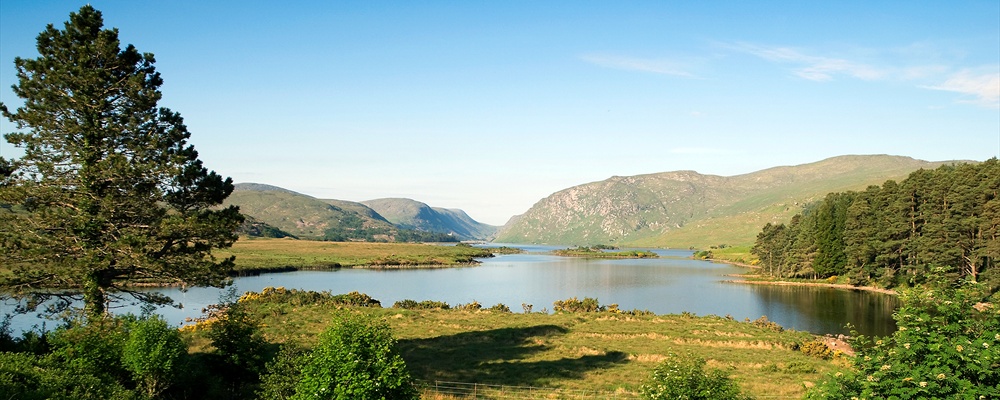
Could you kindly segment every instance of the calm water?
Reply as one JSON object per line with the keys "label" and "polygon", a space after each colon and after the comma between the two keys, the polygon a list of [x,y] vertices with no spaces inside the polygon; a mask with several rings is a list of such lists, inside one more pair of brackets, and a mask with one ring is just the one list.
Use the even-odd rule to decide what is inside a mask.
{"label": "calm water", "polygon": [[[269,286],[325,291],[336,294],[357,291],[369,294],[387,307],[402,299],[444,301],[453,305],[477,301],[487,307],[502,302],[518,313],[524,304],[532,304],[534,311],[551,310],[553,302],[575,296],[598,298],[601,304],[617,303],[621,309],[642,309],[661,314],[689,312],[699,315],[730,315],[738,320],[755,319],[765,316],[787,328],[818,333],[850,333],[845,326],[848,322],[865,334],[887,335],[896,329],[890,315],[897,303],[894,297],[866,292],[821,288],[752,285],[726,282],[735,278],[725,276],[746,271],[729,265],[690,259],[691,251],[657,250],[660,259],[610,260],[592,260],[558,257],[540,253],[553,249],[549,247],[521,246],[531,253],[497,256],[475,267],[415,270],[380,270],[346,269],[331,271],[303,271],[237,278],[234,285],[238,292],[257,291]],[[182,309],[165,308],[158,311],[171,322],[179,324],[187,317],[198,317],[205,306],[218,302],[225,290],[206,288],[196,288],[183,292],[177,289],[155,289],[170,296],[183,305]],[[14,330],[28,328],[38,320],[21,317],[14,321]]]}

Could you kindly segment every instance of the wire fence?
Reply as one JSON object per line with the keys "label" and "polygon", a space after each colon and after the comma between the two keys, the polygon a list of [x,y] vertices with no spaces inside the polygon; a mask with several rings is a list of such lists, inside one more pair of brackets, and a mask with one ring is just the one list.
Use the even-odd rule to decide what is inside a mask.
{"label": "wire fence", "polygon": [[638,394],[625,391],[617,391],[611,392],[592,390],[544,388],[521,386],[497,385],[440,381],[419,381],[418,386],[423,392],[422,398],[435,400],[470,399],[494,399],[505,400],[528,399],[579,400],[630,400],[639,398]]}
{"label": "wire fence", "polygon": [[[538,399],[553,400],[632,400],[641,398],[638,393],[622,390],[610,391],[546,388],[523,386],[499,385],[442,381],[417,381],[417,387],[422,393],[421,398],[427,400],[468,400],[473,399],[506,400],[534,400]],[[796,399],[800,397],[775,394],[769,395],[757,395],[756,398],[765,399]]]}

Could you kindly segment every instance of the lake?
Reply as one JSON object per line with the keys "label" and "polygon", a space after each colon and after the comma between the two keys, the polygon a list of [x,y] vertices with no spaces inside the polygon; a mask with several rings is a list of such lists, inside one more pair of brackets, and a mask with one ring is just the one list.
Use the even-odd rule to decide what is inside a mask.
{"label": "lake", "polygon": [[[786,328],[822,334],[849,334],[848,322],[865,335],[888,335],[896,329],[891,314],[897,305],[896,297],[875,293],[829,288],[755,285],[727,282],[738,279],[727,275],[744,273],[745,269],[726,264],[690,259],[692,252],[677,250],[654,250],[661,259],[589,259],[562,257],[544,254],[555,247],[516,245],[527,250],[526,254],[504,255],[482,260],[482,265],[456,268],[387,270],[349,269],[276,273],[236,278],[234,284],[237,292],[258,291],[269,286],[331,292],[335,294],[359,291],[381,301],[384,308],[402,299],[443,301],[453,305],[477,301],[486,308],[501,302],[517,313],[523,310],[522,304],[531,304],[533,311],[551,310],[554,301],[572,298],[596,297],[602,305],[617,303],[622,310],[640,309],[662,314],[693,313],[699,315],[731,316],[740,321],[764,316]],[[166,294],[182,305],[181,309],[163,308],[158,311],[172,323],[181,324],[186,318],[199,316],[206,305],[218,303],[226,289],[194,288],[185,291],[175,288],[152,289]],[[12,324],[16,332],[38,323],[37,320],[21,315]]]}

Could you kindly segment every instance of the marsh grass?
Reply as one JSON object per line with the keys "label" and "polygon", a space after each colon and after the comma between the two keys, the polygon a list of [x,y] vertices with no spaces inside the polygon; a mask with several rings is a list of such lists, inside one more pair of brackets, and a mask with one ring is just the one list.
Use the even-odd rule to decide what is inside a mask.
{"label": "marsh grass", "polygon": [[808,387],[827,373],[843,368],[844,361],[812,357],[798,350],[799,345],[816,339],[809,333],[762,328],[752,324],[714,316],[698,317],[691,315],[626,315],[607,312],[542,314],[538,313],[516,314],[486,311],[446,310],[418,310],[354,307],[329,304],[293,304],[274,302],[253,302],[250,308],[264,319],[263,332],[269,341],[311,347],[335,313],[363,313],[386,319],[392,328],[400,350],[414,378],[424,381],[473,382],[483,384],[635,394],[655,366],[669,354],[691,354],[706,359],[708,367],[725,370],[746,392],[762,397],[801,398]]}
{"label": "marsh grass", "polygon": [[469,265],[476,264],[476,258],[491,257],[493,253],[488,249],[460,246],[448,246],[429,244],[403,243],[329,242],[287,239],[255,239],[241,238],[229,249],[213,251],[216,257],[236,256],[236,268],[238,273],[251,273],[281,270],[351,268],[359,267],[378,268],[402,268]]}

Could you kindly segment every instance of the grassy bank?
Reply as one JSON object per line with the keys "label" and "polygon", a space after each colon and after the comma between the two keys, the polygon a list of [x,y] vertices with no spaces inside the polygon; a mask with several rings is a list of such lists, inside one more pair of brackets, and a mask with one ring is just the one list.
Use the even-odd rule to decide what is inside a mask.
{"label": "grassy bank", "polygon": [[415,378],[426,381],[444,381],[575,390],[590,390],[628,394],[635,393],[654,367],[671,353],[701,357],[708,360],[708,367],[724,369],[748,392],[765,398],[800,398],[807,387],[830,371],[841,368],[841,361],[821,359],[798,350],[801,345],[816,339],[808,333],[778,330],[773,324],[739,322],[720,317],[698,317],[691,315],[632,315],[609,313],[519,314],[461,309],[441,310],[408,310],[392,308],[350,307],[330,303],[297,301],[294,297],[274,298],[258,297],[245,302],[253,312],[263,318],[265,336],[272,343],[291,343],[311,347],[334,313],[363,313],[386,319],[391,324],[403,357]]}
{"label": "grassy bank", "polygon": [[236,256],[236,271],[242,274],[301,269],[347,268],[358,267],[391,268],[426,266],[450,266],[476,264],[475,258],[492,257],[491,250],[466,246],[448,246],[428,244],[402,243],[330,242],[284,239],[251,239],[241,238],[231,248],[212,252],[217,257]]}

